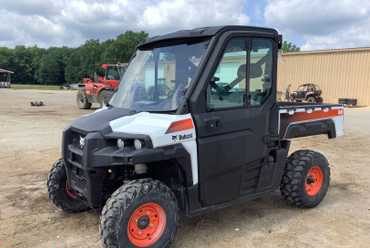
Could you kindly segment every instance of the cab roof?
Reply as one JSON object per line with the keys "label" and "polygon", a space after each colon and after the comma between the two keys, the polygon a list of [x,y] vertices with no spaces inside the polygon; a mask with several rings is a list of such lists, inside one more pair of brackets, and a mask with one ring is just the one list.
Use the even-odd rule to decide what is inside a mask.
{"label": "cab roof", "polygon": [[196,40],[204,38],[205,39],[219,34],[228,31],[240,31],[255,32],[259,32],[268,33],[275,36],[278,36],[278,32],[275,29],[262,27],[245,26],[239,25],[228,25],[226,26],[221,26],[203,27],[194,29],[186,30],[181,30],[174,32],[158,36],[155,36],[148,39],[145,42],[138,46],[139,49],[144,49],[149,48],[155,46],[160,43],[173,41],[178,40]]}

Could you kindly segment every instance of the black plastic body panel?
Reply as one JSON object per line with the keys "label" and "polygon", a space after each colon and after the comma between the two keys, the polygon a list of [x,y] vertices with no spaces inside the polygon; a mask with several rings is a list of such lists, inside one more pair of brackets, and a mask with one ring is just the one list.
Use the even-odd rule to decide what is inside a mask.
{"label": "black plastic body panel", "polygon": [[[211,211],[224,208],[236,204],[238,204],[261,197],[279,188],[285,167],[290,145],[290,141],[286,140],[280,140],[278,146],[280,148],[272,149],[268,158],[265,162],[255,161],[246,166],[242,174],[238,175],[242,178],[242,182],[238,190],[240,191],[238,196],[228,201],[223,201],[217,204],[205,205],[199,202],[200,188],[195,186],[187,188],[188,206],[186,213],[187,217],[192,217]],[[223,185],[224,189],[228,189],[228,185]]]}
{"label": "black plastic body panel", "polygon": [[[98,132],[84,133],[72,128],[70,128],[64,131],[63,140],[63,156],[66,166],[68,184],[84,198],[91,207],[98,208],[102,206],[105,202],[104,182],[109,182],[109,170],[118,169],[131,166],[142,163],[153,163],[161,161],[177,160],[178,163],[184,176],[184,187],[188,187],[193,186],[190,156],[181,144],[158,148],[154,149],[150,147],[139,150],[126,148],[121,149],[116,146],[112,146],[111,138],[117,136],[121,136],[121,134],[104,136]],[[80,147],[78,142],[81,136],[85,139],[84,147]],[[144,138],[141,134],[136,138]],[[135,138],[131,134],[130,138]]]}
{"label": "black plastic body panel", "polygon": [[328,138],[335,138],[336,136],[335,125],[333,121],[334,120],[328,119],[326,120],[321,120],[303,123],[300,123],[292,124],[288,126],[286,131],[285,138],[289,139],[294,138],[311,136],[316,135],[324,134],[328,135]]}
{"label": "black plastic body panel", "polygon": [[[260,172],[265,173],[271,173],[262,170],[263,164],[270,151],[263,137],[272,135],[270,125],[272,107],[275,105],[276,87],[276,67],[272,65],[271,93],[262,106],[251,106],[247,105],[243,107],[218,110],[211,110],[207,108],[206,94],[209,83],[213,74],[216,70],[228,41],[233,38],[243,38],[248,51],[250,51],[252,38],[267,38],[273,40],[273,55],[272,62],[275,66],[277,62],[278,38],[273,32],[267,32],[263,30],[247,31],[242,30],[225,32],[214,38],[215,44],[207,63],[191,96],[189,106],[194,119],[197,131],[198,155],[198,164],[200,187],[200,199],[203,207],[235,200],[245,194],[255,194],[258,190],[258,179],[252,182],[243,177],[251,167],[257,167],[257,178],[261,176]],[[249,52],[246,58],[246,65],[249,65]],[[216,125],[211,125],[213,120],[217,121]],[[246,81],[250,78],[248,73]],[[241,190],[241,186],[246,188]]]}

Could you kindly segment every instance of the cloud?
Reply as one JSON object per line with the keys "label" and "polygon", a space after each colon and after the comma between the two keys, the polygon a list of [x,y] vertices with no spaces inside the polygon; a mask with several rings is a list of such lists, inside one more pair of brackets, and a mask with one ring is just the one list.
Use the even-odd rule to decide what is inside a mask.
{"label": "cloud", "polygon": [[355,46],[370,46],[370,33],[368,30],[370,23],[370,2],[358,0],[328,0],[324,1],[314,0],[270,0],[265,9],[264,16],[267,23],[276,27],[282,32],[288,36],[294,36],[299,35],[303,37],[303,41],[302,49],[307,50],[325,48],[354,47]]}
{"label": "cloud", "polygon": [[58,14],[61,6],[61,2],[57,1],[39,0],[0,0],[0,3],[1,9],[6,10],[10,12],[15,13],[22,15],[38,15],[49,16],[53,15]]}
{"label": "cloud", "polygon": [[111,38],[127,30],[146,31],[153,35],[185,28],[192,28],[202,26],[229,24],[249,24],[249,18],[245,13],[245,0],[239,0],[220,1],[210,0],[128,0],[61,0],[57,1],[49,0],[22,0],[16,1],[0,0],[2,21],[0,25],[0,45],[14,46],[20,44],[48,46],[53,45],[67,45],[76,46],[88,39],[103,39]]}
{"label": "cloud", "polygon": [[4,10],[0,10],[0,15],[4,21],[0,23],[0,45],[8,45],[27,44],[29,45],[37,43],[41,46],[45,46],[49,44],[53,44],[60,45],[64,37],[65,30],[63,26],[43,16],[35,15],[30,15],[24,16],[16,13],[8,12]]}
{"label": "cloud", "polygon": [[177,26],[181,28],[190,28],[195,27],[228,24],[247,24],[249,20],[245,13],[243,6],[243,1],[236,0],[222,1],[217,1],[207,0],[203,1],[191,0],[186,1],[184,0],[164,0],[156,5],[150,6],[144,10],[142,18],[138,23],[139,27],[149,26],[152,32],[164,31],[173,29],[173,25],[175,22]]}

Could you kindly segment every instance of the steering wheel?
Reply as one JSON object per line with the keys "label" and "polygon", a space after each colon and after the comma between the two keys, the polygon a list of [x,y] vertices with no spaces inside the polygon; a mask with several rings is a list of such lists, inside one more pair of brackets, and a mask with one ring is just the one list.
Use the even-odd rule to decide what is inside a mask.
{"label": "steering wheel", "polygon": [[213,80],[212,82],[211,80],[210,85],[216,92],[220,100],[223,100],[223,96],[225,96],[230,94],[233,93],[228,90],[232,89],[228,87],[228,84],[222,84],[222,86],[219,85],[221,84],[216,84]]}

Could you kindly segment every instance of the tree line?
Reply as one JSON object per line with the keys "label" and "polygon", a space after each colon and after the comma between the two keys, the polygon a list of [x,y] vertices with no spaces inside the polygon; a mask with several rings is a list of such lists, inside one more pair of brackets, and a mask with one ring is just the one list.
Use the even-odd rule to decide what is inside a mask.
{"label": "tree line", "polygon": [[37,84],[50,84],[61,85],[67,83],[79,83],[83,77],[91,75],[99,69],[101,64],[106,63],[123,63],[128,62],[138,44],[146,40],[149,35],[145,32],[138,32],[128,31],[115,38],[107,40],[103,42],[94,39],[86,41],[84,44],[76,48],[60,47],[40,48],[36,46],[31,47],[21,46],[17,46],[13,48],[0,47],[0,68],[10,70],[16,72],[12,76],[12,82],[18,83]]}
{"label": "tree line", "polygon": [[[138,44],[146,40],[148,35],[145,31],[138,32],[128,31],[115,38],[102,42],[98,40],[88,40],[82,45],[76,48],[62,47],[51,47],[46,49],[35,46],[31,47],[21,46],[17,46],[14,48],[0,47],[0,68],[10,70],[16,72],[12,76],[12,82],[18,83],[37,84],[48,84],[61,85],[67,83],[79,83],[83,77],[92,76],[95,72],[99,70],[101,64],[106,63],[123,63],[128,62]],[[283,52],[295,52],[301,50],[297,46],[290,42],[284,41],[282,48]]]}
{"label": "tree line", "polygon": [[300,51],[300,47],[297,46],[291,42],[287,41],[284,41],[282,45],[282,51],[283,53],[294,52],[298,52]]}

